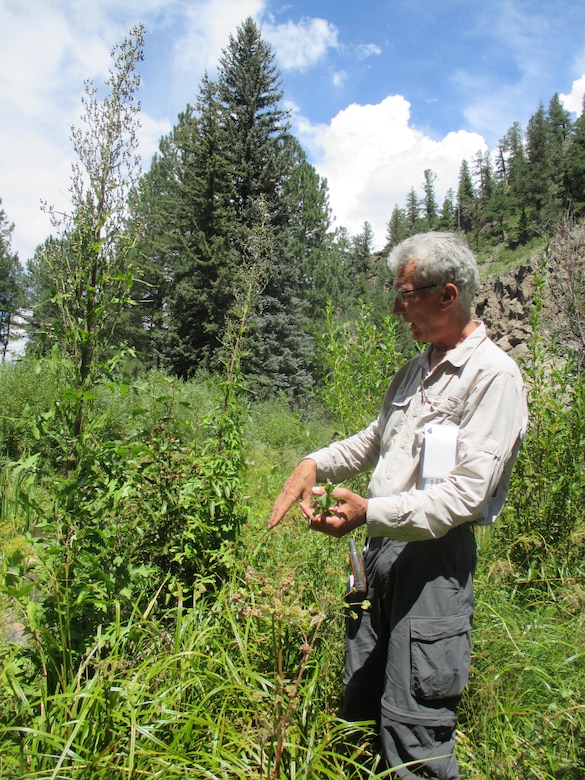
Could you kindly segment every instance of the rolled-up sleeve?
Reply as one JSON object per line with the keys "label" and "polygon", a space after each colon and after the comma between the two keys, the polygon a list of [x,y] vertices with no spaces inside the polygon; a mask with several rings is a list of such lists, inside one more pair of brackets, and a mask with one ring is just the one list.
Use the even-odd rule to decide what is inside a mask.
{"label": "rolled-up sleeve", "polygon": [[307,456],[317,463],[317,481],[323,481],[329,480],[335,483],[342,482],[350,477],[374,467],[378,461],[379,453],[379,420],[375,420],[369,427],[354,435],[340,442],[335,442]]}

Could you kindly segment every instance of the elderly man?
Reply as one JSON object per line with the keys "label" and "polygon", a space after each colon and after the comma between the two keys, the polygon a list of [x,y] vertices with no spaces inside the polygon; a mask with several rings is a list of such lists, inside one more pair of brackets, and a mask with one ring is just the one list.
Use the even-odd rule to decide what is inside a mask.
{"label": "elderly man", "polygon": [[[468,677],[476,549],[473,526],[492,523],[503,506],[512,467],[527,426],[525,390],[517,364],[490,340],[482,323],[471,318],[471,302],[479,281],[475,257],[463,240],[455,234],[432,232],[409,237],[392,251],[387,261],[394,280],[394,313],[409,324],[414,340],[428,344],[428,348],[404,364],[390,382],[378,418],[362,432],[309,455],[301,461],[286,482],[273,507],[269,528],[274,528],[297,500],[312,529],[340,537],[364,524],[368,533],[363,557],[367,584],[362,608],[354,593],[346,635],[345,716],[349,721],[376,720],[384,759],[397,778],[455,780],[459,775],[454,754],[456,709]],[[315,497],[325,492],[315,483],[329,480],[335,484],[372,467],[373,471],[366,499],[342,487],[333,490],[330,510],[316,509]]]}

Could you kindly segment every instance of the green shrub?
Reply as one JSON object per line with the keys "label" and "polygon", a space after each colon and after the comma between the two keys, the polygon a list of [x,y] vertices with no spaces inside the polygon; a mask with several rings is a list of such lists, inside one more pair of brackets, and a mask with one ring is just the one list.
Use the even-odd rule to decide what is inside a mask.
{"label": "green shrub", "polygon": [[37,430],[27,422],[32,418],[37,418],[53,409],[58,395],[58,385],[56,377],[43,369],[43,364],[30,360],[24,360],[11,364],[0,364],[0,396],[2,400],[2,410],[0,414],[0,457],[12,460],[16,460],[28,453],[44,449],[47,457],[50,453],[50,442],[40,440]]}

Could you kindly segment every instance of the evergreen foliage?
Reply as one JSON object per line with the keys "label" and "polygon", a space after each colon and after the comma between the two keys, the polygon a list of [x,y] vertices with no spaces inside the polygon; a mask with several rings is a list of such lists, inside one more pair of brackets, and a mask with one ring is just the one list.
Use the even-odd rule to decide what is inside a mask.
{"label": "evergreen foliage", "polygon": [[[2,363],[5,359],[9,343],[13,337],[15,315],[21,314],[25,301],[25,282],[24,273],[19,261],[18,255],[11,250],[11,235],[15,225],[10,223],[4,210],[0,208],[0,350]],[[2,202],[0,197],[0,207]]]}

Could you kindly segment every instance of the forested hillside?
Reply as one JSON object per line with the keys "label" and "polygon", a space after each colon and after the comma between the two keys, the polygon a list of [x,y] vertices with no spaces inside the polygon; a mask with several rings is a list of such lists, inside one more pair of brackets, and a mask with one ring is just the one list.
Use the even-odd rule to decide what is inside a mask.
{"label": "forested hillside", "polygon": [[[529,389],[530,425],[502,514],[493,528],[476,530],[479,554],[471,681],[461,709],[457,756],[465,780],[581,780],[585,764],[585,563],[585,381],[583,376],[585,297],[585,113],[573,121],[556,96],[534,113],[525,132],[516,124],[504,135],[494,156],[478,155],[461,166],[458,189],[437,204],[431,169],[413,186],[403,207],[390,205],[386,247],[375,247],[368,223],[356,237],[332,223],[326,187],[292,134],[273,53],[249,18],[224,49],[216,79],[203,78],[193,105],[186,106],[145,173],[139,166],[137,138],[143,31],[139,26],[114,50],[105,96],[86,83],[82,121],[72,136],[77,162],[72,171],[69,214],[51,213],[54,230],[23,269],[11,246],[10,217],[0,210],[0,293],[2,346],[10,343],[17,314],[27,319],[27,348],[22,360],[0,364],[0,531],[0,777],[90,780],[149,777],[231,780],[306,780],[389,776],[379,769],[371,724],[348,724],[340,719],[345,583],[349,570],[346,543],[312,534],[294,508],[276,534],[266,531],[270,507],[287,475],[303,454],[369,423],[377,413],[388,379],[416,347],[394,317],[385,251],[413,232],[431,229],[461,230],[478,253],[483,282],[474,306],[496,339],[517,357]],[[367,476],[350,487],[363,492]]]}

